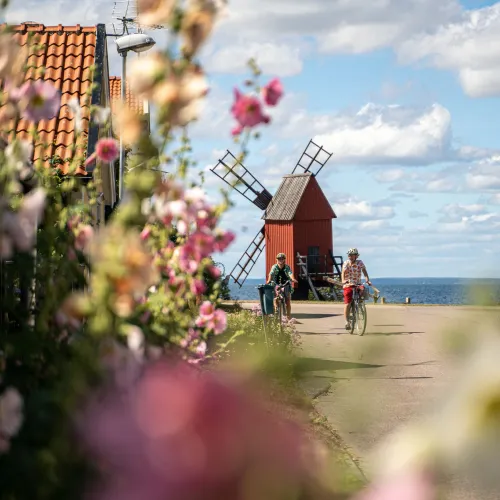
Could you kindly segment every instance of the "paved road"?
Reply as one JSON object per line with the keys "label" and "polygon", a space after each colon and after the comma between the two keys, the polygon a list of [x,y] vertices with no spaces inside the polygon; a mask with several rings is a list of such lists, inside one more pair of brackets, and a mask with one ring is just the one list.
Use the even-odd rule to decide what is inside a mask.
{"label": "paved road", "polygon": [[[311,304],[294,304],[292,314],[299,322],[297,326],[302,335],[303,345],[301,354],[306,360],[308,383],[319,388],[327,382],[332,382],[328,393],[318,398],[318,408],[332,423],[353,453],[363,462],[370,450],[388,433],[410,419],[416,417],[436,398],[453,376],[454,367],[447,361],[449,352],[446,342],[450,337],[442,333],[446,329],[457,326],[471,332],[477,331],[480,319],[484,319],[484,311],[465,307],[368,305],[368,324],[365,336],[361,337],[351,335],[345,331],[341,305]],[[454,479],[450,498],[454,500],[470,500],[474,499],[491,500],[500,499],[500,494],[488,496],[463,480]]]}

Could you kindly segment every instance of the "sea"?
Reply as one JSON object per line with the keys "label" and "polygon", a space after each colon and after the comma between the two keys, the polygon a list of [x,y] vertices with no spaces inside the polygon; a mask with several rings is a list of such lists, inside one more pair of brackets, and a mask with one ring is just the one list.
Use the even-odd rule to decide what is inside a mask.
{"label": "sea", "polygon": [[[411,299],[412,304],[466,305],[479,303],[500,304],[500,279],[487,279],[447,278],[381,278],[372,280],[373,285],[380,291],[380,296],[385,298],[387,303],[405,303],[407,296]],[[261,284],[265,283],[265,279],[247,279],[241,288],[236,284],[231,282],[229,285],[232,299],[245,300],[258,300],[258,291],[256,287]]]}

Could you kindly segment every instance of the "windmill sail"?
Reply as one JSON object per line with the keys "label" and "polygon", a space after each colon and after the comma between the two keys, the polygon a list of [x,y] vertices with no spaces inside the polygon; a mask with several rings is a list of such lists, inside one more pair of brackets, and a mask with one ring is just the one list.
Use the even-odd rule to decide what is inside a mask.
{"label": "windmill sail", "polygon": [[273,197],[264,187],[228,149],[227,152],[222,159],[220,159],[216,166],[211,169],[212,172],[260,209],[265,210]]}
{"label": "windmill sail", "polygon": [[233,269],[230,274],[234,281],[241,288],[257,261],[265,247],[265,237],[264,226],[262,228],[253,240],[240,258],[238,262]]}
{"label": "windmill sail", "polygon": [[318,175],[321,170],[331,157],[332,153],[327,152],[323,147],[318,145],[311,139],[308,144],[308,145],[302,154],[292,173],[293,174],[299,174],[310,173],[314,176]]}

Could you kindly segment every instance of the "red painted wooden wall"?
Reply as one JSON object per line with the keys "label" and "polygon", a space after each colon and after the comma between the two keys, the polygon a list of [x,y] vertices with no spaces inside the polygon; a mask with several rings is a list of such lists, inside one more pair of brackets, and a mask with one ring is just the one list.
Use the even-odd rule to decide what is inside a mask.
{"label": "red painted wooden wall", "polygon": [[282,252],[286,254],[287,258],[287,264],[289,264],[295,274],[296,272],[295,268],[294,249],[293,226],[292,222],[271,221],[266,223],[265,227],[266,247],[266,279],[273,264],[276,263],[276,255]]}
{"label": "red painted wooden wall", "polygon": [[294,216],[294,221],[307,220],[322,220],[335,218],[335,214],[331,206],[319,185],[315,177],[311,177]]}
{"label": "red painted wooden wall", "polygon": [[266,278],[275,260],[276,255],[281,252],[287,254],[287,262],[297,277],[298,271],[296,264],[296,253],[298,252],[302,255],[308,255],[308,247],[315,246],[319,247],[320,256],[328,255],[329,250],[333,250],[332,221],[335,215],[329,203],[314,177],[311,177],[292,221],[266,221],[265,229],[266,245]]}

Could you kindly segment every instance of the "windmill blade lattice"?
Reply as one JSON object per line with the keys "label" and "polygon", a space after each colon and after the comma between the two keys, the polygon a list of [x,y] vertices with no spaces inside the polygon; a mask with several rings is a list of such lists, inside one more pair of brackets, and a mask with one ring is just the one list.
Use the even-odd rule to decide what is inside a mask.
{"label": "windmill blade lattice", "polygon": [[259,258],[265,247],[265,230],[263,226],[262,228],[247,248],[233,269],[230,274],[236,284],[241,288]]}
{"label": "windmill blade lattice", "polygon": [[314,176],[317,176],[327,162],[328,162],[332,155],[321,146],[317,145],[311,138],[308,145],[302,154],[292,173],[293,174],[299,174],[310,173]]}
{"label": "windmill blade lattice", "polygon": [[216,166],[210,170],[226,183],[259,208],[265,210],[273,197],[264,187],[228,149],[227,152],[222,159],[220,159]]}

